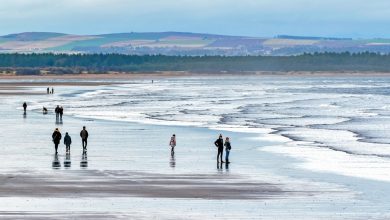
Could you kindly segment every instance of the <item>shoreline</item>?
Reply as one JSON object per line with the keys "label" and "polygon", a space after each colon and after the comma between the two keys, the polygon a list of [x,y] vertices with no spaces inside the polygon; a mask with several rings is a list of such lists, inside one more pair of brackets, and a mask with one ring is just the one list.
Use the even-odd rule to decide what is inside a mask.
{"label": "shoreline", "polygon": [[[99,73],[77,74],[64,74],[24,75],[0,74],[0,80],[31,80],[35,79],[46,80],[155,80],[169,78],[194,77],[227,76],[260,77],[390,77],[390,72],[379,72],[369,71],[365,72],[353,71],[296,71],[292,72],[270,71],[231,72],[221,72],[217,73],[209,72],[199,72],[177,71],[163,71],[159,72],[139,72],[117,73]],[[72,83],[76,85],[105,85],[114,83],[112,82],[64,82],[52,81],[51,84],[56,85],[72,85]],[[12,83],[18,84],[27,83],[41,85],[46,85],[46,82],[1,82],[0,85],[7,84],[13,85]],[[115,84],[120,84],[120,82],[115,82]]]}

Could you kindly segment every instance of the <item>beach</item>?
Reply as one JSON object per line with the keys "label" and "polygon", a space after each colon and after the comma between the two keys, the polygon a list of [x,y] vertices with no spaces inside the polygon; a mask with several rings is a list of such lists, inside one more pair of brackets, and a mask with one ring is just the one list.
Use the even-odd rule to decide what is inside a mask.
{"label": "beach", "polygon": [[[351,138],[348,146],[344,143],[349,134],[336,137],[342,142],[330,141],[334,134],[329,126],[337,126],[338,132],[345,131],[346,123],[357,123],[357,119],[345,120],[352,114],[359,115],[370,122],[383,119],[369,113],[370,105],[363,112],[352,106],[345,110],[344,106],[334,108],[341,102],[360,99],[361,91],[351,94],[357,88],[365,85],[366,79],[357,77],[336,79],[323,78],[309,79],[297,76],[291,81],[283,77],[252,76],[245,80],[236,76],[230,76],[221,82],[217,76],[209,75],[178,76],[174,74],[157,76],[145,74],[130,78],[59,78],[33,77],[0,79],[0,139],[3,146],[0,150],[1,163],[0,170],[0,217],[6,219],[22,218],[37,219],[67,219],[71,218],[102,219],[280,219],[343,219],[390,218],[388,194],[390,190],[388,183],[386,150],[380,148],[387,143],[386,135],[370,134],[370,127],[358,132],[376,140],[369,144],[370,149]],[[231,164],[216,164],[216,149],[213,143],[220,133],[232,139]],[[51,135],[55,128],[59,128],[63,135],[68,131],[72,138],[71,155],[66,157],[65,148],[61,140],[59,155],[55,155]],[[378,102],[386,98],[386,94],[382,92],[389,82],[380,75],[374,83],[376,94],[368,91],[365,97]],[[90,134],[87,154],[83,155],[79,133],[84,125]],[[56,121],[53,110],[56,105],[63,105],[65,114],[62,121]],[[176,133],[178,142],[174,156],[170,156],[169,137]],[[320,130],[329,140],[322,140],[323,146],[314,144],[320,138],[312,134],[314,128]],[[296,97],[308,88],[312,92],[301,99]],[[23,115],[22,104],[25,100],[28,104],[27,114]],[[55,94],[46,94],[46,87],[54,87]],[[43,105],[49,109],[49,114],[43,115],[41,111]],[[328,92],[335,89],[331,85],[338,85],[338,94]],[[303,117],[298,118],[296,108],[305,108],[298,111]],[[319,87],[327,92],[319,92],[318,82],[322,83]],[[310,118],[309,111],[318,114]],[[288,90],[288,95],[279,91],[283,89]]]}

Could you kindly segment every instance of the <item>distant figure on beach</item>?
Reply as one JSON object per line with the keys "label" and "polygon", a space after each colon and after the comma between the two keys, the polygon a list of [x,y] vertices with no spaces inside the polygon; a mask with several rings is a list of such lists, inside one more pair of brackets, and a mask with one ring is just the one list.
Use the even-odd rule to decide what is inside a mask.
{"label": "distant figure on beach", "polygon": [[224,146],[222,134],[220,134],[218,139],[214,142],[215,145],[218,149],[217,160],[218,164],[219,162],[224,163],[223,159],[222,161],[223,153],[223,148]]}
{"label": "distant figure on beach", "polygon": [[59,108],[59,112],[60,120],[62,120],[63,112],[63,108],[61,105]]}
{"label": "distant figure on beach", "polygon": [[47,114],[48,112],[47,108],[45,107],[43,107],[42,112],[43,110],[43,114]]}
{"label": "distant figure on beach", "polygon": [[152,85],[154,82],[154,80],[152,80]]}
{"label": "distant figure on beach", "polygon": [[55,110],[56,117],[58,120],[60,112],[60,108],[58,104],[57,107],[56,106]]}
{"label": "distant figure on beach", "polygon": [[51,88],[47,87],[47,94],[50,94],[50,89]]}
{"label": "distant figure on beach", "polygon": [[55,153],[58,154],[58,146],[60,142],[60,141],[62,138],[62,136],[58,128],[56,128],[52,135],[52,139],[54,143],[55,147]]}
{"label": "distant figure on beach", "polygon": [[26,112],[27,107],[27,103],[25,102],[24,101],[23,106],[24,112]]}
{"label": "distant figure on beach", "polygon": [[225,145],[225,158],[226,164],[230,163],[229,160],[229,156],[231,148],[231,145],[229,137],[226,137],[224,147]]}
{"label": "distant figure on beach", "polygon": [[54,94],[54,88],[52,88],[51,94]]}
{"label": "distant figure on beach", "polygon": [[88,135],[89,137],[88,131],[87,131],[85,126],[83,126],[83,130],[81,130],[80,135],[80,136],[82,140],[83,152],[86,152],[87,150],[87,143]]}
{"label": "distant figure on beach", "polygon": [[171,148],[171,155],[174,155],[174,149],[176,145],[176,138],[175,134],[173,134],[170,140],[169,144]]}
{"label": "distant figure on beach", "polygon": [[72,142],[70,135],[69,135],[67,131],[64,138],[64,144],[66,147],[66,154],[69,154],[70,152],[70,146]]}

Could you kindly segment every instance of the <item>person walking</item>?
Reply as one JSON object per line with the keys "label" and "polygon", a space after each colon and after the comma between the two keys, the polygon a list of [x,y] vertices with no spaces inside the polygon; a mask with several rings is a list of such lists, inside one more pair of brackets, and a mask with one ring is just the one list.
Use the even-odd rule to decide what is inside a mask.
{"label": "person walking", "polygon": [[231,149],[231,145],[229,137],[226,137],[224,147],[225,145],[225,160],[227,164],[230,163],[229,158],[230,151]]}
{"label": "person walking", "polygon": [[173,134],[170,140],[169,144],[171,147],[171,156],[174,155],[174,149],[176,145],[176,138],[175,134]]}
{"label": "person walking", "polygon": [[80,136],[82,140],[83,152],[86,152],[87,150],[87,143],[88,135],[89,137],[88,131],[87,131],[85,126],[83,126],[83,130],[81,130],[80,135]]}
{"label": "person walking", "polygon": [[27,107],[27,103],[25,102],[24,101],[23,106],[24,112],[26,112]]}
{"label": "person walking", "polygon": [[56,119],[58,119],[59,118],[60,108],[58,104],[57,107],[55,109]]}
{"label": "person walking", "polygon": [[220,134],[218,139],[214,142],[215,145],[218,149],[217,160],[218,164],[219,162],[224,163],[223,159],[222,161],[223,155],[223,148],[224,144],[223,143],[223,139],[222,134]]}
{"label": "person walking", "polygon": [[61,105],[59,108],[59,112],[60,120],[62,120],[63,112],[63,108]]}
{"label": "person walking", "polygon": [[68,133],[67,131],[64,138],[64,143],[66,147],[66,153],[69,154],[70,152],[70,146],[72,142],[71,138]]}
{"label": "person walking", "polygon": [[55,147],[55,153],[58,154],[58,146],[60,142],[60,141],[62,138],[62,136],[58,128],[56,128],[52,135],[52,139],[54,143]]}

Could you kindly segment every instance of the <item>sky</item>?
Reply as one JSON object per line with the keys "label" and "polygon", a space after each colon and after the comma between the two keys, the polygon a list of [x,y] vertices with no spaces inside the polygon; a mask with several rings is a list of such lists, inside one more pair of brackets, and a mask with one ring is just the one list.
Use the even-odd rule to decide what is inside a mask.
{"label": "sky", "polygon": [[14,33],[35,31],[54,32],[77,34],[90,34],[136,32],[149,32],[172,31],[205,33],[262,37],[270,37],[284,34],[289,35],[335,37],[370,38],[390,38],[390,0],[235,0],[0,0],[0,35]]}

